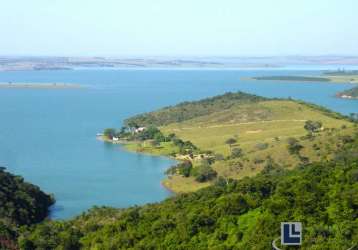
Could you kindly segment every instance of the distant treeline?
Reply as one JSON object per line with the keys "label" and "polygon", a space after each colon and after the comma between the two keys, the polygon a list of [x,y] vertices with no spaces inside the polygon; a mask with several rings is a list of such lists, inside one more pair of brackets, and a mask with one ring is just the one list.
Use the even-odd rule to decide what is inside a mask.
{"label": "distant treeline", "polygon": [[298,76],[262,76],[260,77],[252,77],[252,79],[259,80],[269,80],[288,81],[304,81],[323,82],[327,82],[331,81],[329,78],[319,77]]}
{"label": "distant treeline", "polygon": [[169,123],[181,122],[201,116],[210,114],[215,112],[222,111],[232,108],[235,105],[248,104],[257,102],[265,100],[269,100],[266,98],[241,92],[235,93],[226,93],[226,94],[204,99],[199,101],[188,102],[184,102],[179,104],[175,106],[166,107],[157,111],[138,115],[128,119],[125,122],[126,125],[133,123],[137,124],[141,126],[148,126],[152,125],[157,126],[161,126],[171,124]]}

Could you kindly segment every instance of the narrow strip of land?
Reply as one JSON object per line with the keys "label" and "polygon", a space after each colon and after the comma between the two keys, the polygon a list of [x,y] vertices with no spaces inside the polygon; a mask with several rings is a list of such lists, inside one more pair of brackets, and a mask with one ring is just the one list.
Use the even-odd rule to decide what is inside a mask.
{"label": "narrow strip of land", "polygon": [[14,83],[8,82],[10,83],[0,83],[0,90],[1,88],[4,89],[75,89],[84,88],[84,86],[77,84],[57,83]]}

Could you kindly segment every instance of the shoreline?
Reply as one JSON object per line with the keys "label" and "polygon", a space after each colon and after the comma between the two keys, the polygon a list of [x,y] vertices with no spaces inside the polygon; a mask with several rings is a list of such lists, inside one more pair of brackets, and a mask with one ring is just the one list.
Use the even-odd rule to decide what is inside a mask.
{"label": "shoreline", "polygon": [[23,83],[1,82],[0,85],[0,89],[80,89],[85,88],[85,87],[79,84],[59,83]]}
{"label": "shoreline", "polygon": [[[96,139],[103,142],[110,143],[116,145],[122,145],[125,150],[126,151],[131,153],[147,155],[149,156],[164,157],[171,160],[180,161],[178,158],[166,155],[158,155],[147,152],[134,151],[129,149],[124,146],[127,145],[135,143],[134,141],[126,141],[124,140],[114,141],[104,137],[103,135],[98,135],[97,134]],[[176,192],[167,185],[165,181],[169,179],[168,175],[167,177],[161,180],[160,183],[163,187],[171,193],[174,194],[178,194],[181,192]]]}

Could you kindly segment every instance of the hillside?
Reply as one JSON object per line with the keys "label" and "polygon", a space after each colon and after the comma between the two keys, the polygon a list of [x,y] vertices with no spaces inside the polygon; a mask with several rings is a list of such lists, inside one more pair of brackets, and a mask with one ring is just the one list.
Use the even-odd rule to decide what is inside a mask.
{"label": "hillside", "polygon": [[[125,148],[132,151],[161,155],[166,155],[174,157],[182,162],[191,162],[186,165],[173,166],[167,173],[169,177],[162,182],[166,187],[175,192],[191,192],[210,185],[219,177],[238,179],[259,173],[270,160],[289,169],[300,163],[317,162],[326,159],[331,159],[338,146],[346,136],[351,135],[354,129],[351,121],[341,115],[318,106],[297,101],[280,99],[271,99],[240,93],[229,93],[200,101],[183,103],[175,106],[144,114],[128,119],[126,124],[135,124],[139,126],[148,126],[149,129],[145,132],[122,137],[126,140]],[[319,124],[318,128],[314,130],[309,130],[309,124]],[[159,127],[153,129],[153,124]],[[232,143],[228,143],[231,139]]]}
{"label": "hillside", "polygon": [[338,93],[337,92],[337,96],[341,98],[352,99],[357,99],[358,97],[358,86]]}
{"label": "hillside", "polygon": [[299,166],[293,170],[288,171],[276,164],[268,164],[263,172],[255,177],[247,178],[237,181],[220,179],[212,186],[193,193],[178,195],[159,203],[125,209],[95,208],[87,213],[69,221],[46,222],[32,228],[19,239],[19,245],[42,249],[180,249],[228,249],[265,250],[270,249],[271,241],[280,235],[280,221],[301,221],[304,226],[302,249],[347,249],[358,243],[358,157],[358,132],[338,148],[333,160]]}
{"label": "hillside", "polygon": [[[40,222],[46,218],[48,214],[49,208],[54,202],[54,199],[40,190],[37,186],[31,184],[24,181],[22,177],[13,175],[5,171],[5,168],[0,167],[0,247],[9,247],[11,244],[11,240],[16,237],[19,226],[28,225]],[[4,245],[7,239],[9,241],[9,245]]]}
{"label": "hillside", "polygon": [[148,126],[150,125],[161,126],[176,122],[180,122],[192,119],[200,116],[212,114],[212,113],[229,109],[241,104],[250,104],[255,103],[259,101],[265,100],[266,98],[248,94],[241,92],[235,93],[227,93],[223,95],[213,97],[204,99],[199,101],[188,102],[184,102],[174,106],[164,108],[157,111],[138,115],[128,119],[124,122],[126,126],[131,126],[131,124],[136,124],[140,126]]}

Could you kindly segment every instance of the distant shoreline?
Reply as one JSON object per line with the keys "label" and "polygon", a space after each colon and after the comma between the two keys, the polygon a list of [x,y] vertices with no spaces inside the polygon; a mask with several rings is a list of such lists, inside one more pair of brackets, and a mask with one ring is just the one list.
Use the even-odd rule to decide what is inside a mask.
{"label": "distant shoreline", "polygon": [[332,75],[326,76],[289,76],[283,75],[281,76],[265,76],[251,77],[247,77],[241,78],[242,80],[263,81],[273,81],[294,82],[308,82],[331,83],[335,84],[336,83],[343,83],[354,84],[358,83],[358,77],[357,75],[347,76],[330,76]]}
{"label": "distant shoreline", "polygon": [[77,89],[84,88],[84,87],[78,84],[57,83],[14,83],[8,82],[6,83],[0,83],[0,89]]}

